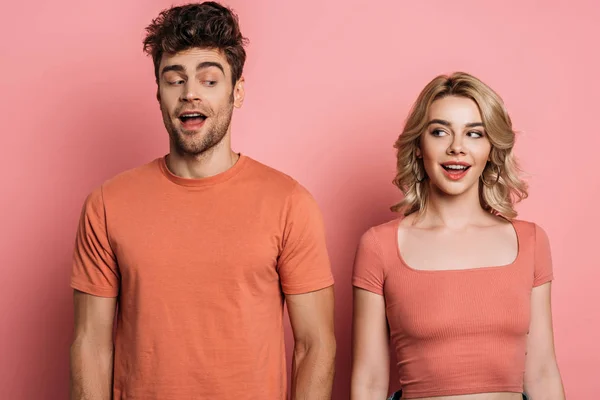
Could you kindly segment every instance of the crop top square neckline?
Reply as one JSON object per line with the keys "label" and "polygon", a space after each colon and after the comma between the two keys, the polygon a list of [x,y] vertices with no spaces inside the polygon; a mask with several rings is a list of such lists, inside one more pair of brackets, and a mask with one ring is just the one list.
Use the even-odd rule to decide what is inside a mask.
{"label": "crop top square neckline", "polygon": [[509,269],[519,264],[519,262],[522,257],[522,233],[519,231],[523,221],[504,219],[512,226],[517,242],[517,253],[512,262],[504,265],[485,265],[476,267],[466,268],[436,269],[421,269],[412,267],[407,263],[402,254],[399,243],[399,229],[403,218],[398,218],[391,221],[394,228],[394,238],[397,258],[401,266],[413,272],[426,274],[429,273],[458,273],[463,272],[467,273],[482,270],[487,270],[492,271],[500,269]]}

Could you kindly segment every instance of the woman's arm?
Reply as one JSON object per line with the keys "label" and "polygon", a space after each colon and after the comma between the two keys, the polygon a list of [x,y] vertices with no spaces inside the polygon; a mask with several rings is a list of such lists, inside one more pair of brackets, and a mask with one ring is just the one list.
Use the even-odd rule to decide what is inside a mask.
{"label": "woman's arm", "polygon": [[525,392],[535,400],[564,400],[565,396],[562,382],[555,355],[551,307],[551,281],[542,285],[533,288],[531,296],[531,315],[530,330],[528,335],[525,378]]}
{"label": "woman's arm", "polygon": [[389,333],[387,323],[384,296],[358,288],[354,288],[353,331],[353,360],[351,382],[351,400],[381,400],[387,398],[389,382]]}

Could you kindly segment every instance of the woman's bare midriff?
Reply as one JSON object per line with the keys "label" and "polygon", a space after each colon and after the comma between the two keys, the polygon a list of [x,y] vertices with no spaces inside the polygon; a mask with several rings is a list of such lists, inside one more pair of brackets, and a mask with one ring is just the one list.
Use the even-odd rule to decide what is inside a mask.
{"label": "woman's bare midriff", "polygon": [[[443,396],[434,397],[416,398],[411,400],[522,400],[523,396],[519,393],[489,393],[473,394],[465,395]],[[404,399],[404,397],[401,398]]]}

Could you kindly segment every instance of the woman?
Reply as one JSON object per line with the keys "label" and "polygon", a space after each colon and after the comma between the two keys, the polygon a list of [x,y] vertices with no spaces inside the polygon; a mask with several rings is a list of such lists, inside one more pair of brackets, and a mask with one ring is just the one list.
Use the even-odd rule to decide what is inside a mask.
{"label": "woman", "polygon": [[354,349],[351,400],[385,399],[388,393],[390,342],[396,355],[401,390],[393,398],[429,400],[513,400],[525,398],[553,400],[564,400],[564,392],[554,350],[551,311],[551,281],[553,277],[548,237],[538,225],[516,219],[515,203],[527,197],[527,185],[520,180],[513,152],[515,137],[511,122],[500,97],[480,80],[463,72],[439,77],[429,83],[421,93],[396,144],[398,150],[397,175],[394,182],[404,193],[404,200],[393,208],[405,216],[372,228],[362,236],[356,256],[353,276],[354,294]]}

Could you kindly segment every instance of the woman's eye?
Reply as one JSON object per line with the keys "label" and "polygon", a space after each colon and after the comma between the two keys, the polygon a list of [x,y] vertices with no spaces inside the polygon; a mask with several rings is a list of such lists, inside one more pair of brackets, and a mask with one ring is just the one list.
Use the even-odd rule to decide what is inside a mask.
{"label": "woman's eye", "polygon": [[436,129],[432,131],[432,135],[435,136],[443,136],[447,133],[446,132],[440,129]]}
{"label": "woman's eye", "polygon": [[473,132],[469,132],[469,134],[470,136],[475,138],[479,138],[483,137],[483,133],[482,133],[478,131],[471,131]]}

